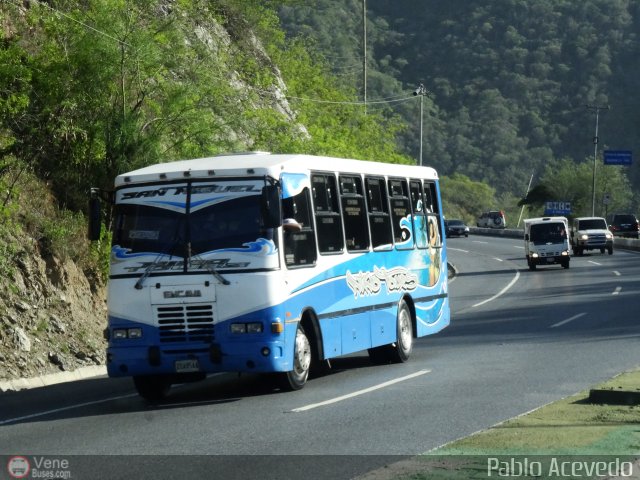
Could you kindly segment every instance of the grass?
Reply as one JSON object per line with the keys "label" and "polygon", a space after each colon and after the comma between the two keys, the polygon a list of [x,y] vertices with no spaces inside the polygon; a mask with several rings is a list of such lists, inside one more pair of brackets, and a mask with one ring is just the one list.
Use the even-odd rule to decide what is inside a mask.
{"label": "grass", "polygon": [[[594,404],[590,402],[588,390],[542,407],[522,416],[506,421],[487,430],[456,441],[416,458],[412,471],[404,470],[400,475],[389,478],[407,480],[512,478],[603,478],[596,474],[596,468],[603,467],[609,477],[615,468],[630,468],[631,463],[640,456],[640,405],[622,405]],[[639,392],[640,388],[640,369],[622,373],[595,388],[602,389]],[[568,476],[562,470],[564,463],[581,471]],[[640,468],[636,461],[633,473],[637,475]],[[489,462],[494,462],[495,470],[489,471]]]}

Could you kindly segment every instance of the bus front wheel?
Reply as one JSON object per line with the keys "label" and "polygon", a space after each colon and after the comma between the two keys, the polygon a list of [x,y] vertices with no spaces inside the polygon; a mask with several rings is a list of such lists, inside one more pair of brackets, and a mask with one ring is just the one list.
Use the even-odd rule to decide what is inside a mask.
{"label": "bus front wheel", "polygon": [[295,341],[294,350],[293,371],[278,373],[280,387],[284,390],[290,391],[302,389],[306,383],[310,369],[312,357],[310,341],[306,334],[304,329],[301,324],[298,324]]}

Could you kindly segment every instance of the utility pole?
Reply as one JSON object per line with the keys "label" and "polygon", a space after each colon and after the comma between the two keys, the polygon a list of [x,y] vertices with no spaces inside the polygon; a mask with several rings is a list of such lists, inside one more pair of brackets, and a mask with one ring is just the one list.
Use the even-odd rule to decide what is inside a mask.
{"label": "utility pole", "polygon": [[367,25],[366,27],[367,20],[366,13],[367,9],[366,4],[366,0],[363,0],[363,82],[364,100],[365,116],[367,112],[367,48]]}
{"label": "utility pole", "polygon": [[604,106],[598,105],[591,105],[587,104],[586,107],[588,109],[595,112],[596,116],[595,131],[595,136],[593,137],[594,149],[593,171],[592,178],[592,216],[595,216],[595,200],[596,178],[596,174],[597,152],[599,140],[598,135],[599,120],[599,116],[600,110],[609,110],[610,107],[608,105]]}
{"label": "utility pole", "polygon": [[419,155],[419,165],[423,167],[423,109],[424,97],[429,95],[429,93],[426,89],[422,83],[416,88],[413,93],[414,96],[420,96],[420,132]]}

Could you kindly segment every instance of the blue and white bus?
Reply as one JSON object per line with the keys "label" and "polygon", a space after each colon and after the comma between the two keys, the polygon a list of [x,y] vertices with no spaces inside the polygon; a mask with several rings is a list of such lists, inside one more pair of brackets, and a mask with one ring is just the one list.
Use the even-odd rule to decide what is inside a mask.
{"label": "blue and white bus", "polygon": [[[436,333],[450,323],[446,254],[438,176],[433,168],[307,155],[254,152],[157,164],[117,176],[110,200],[114,203],[110,276],[108,288],[107,369],[111,377],[132,376],[140,396],[152,401],[163,397],[171,384],[200,379],[213,372],[272,372],[283,389],[302,389],[313,366],[326,366],[330,358],[367,350],[373,363],[404,362],[410,357],[414,338]],[[94,194],[90,238],[99,238],[99,201]]]}

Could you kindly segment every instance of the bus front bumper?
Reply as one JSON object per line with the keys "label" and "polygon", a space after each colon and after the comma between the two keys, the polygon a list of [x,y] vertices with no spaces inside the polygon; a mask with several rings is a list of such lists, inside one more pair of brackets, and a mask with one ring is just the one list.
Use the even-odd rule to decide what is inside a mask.
{"label": "bus front bumper", "polygon": [[286,371],[293,369],[283,356],[283,345],[279,342],[257,342],[255,343],[231,344],[225,345],[224,349],[218,344],[214,343],[206,345],[192,346],[177,345],[165,346],[110,346],[107,350],[107,370],[110,377],[116,377],[163,374],[173,374],[177,375],[188,374],[204,374],[220,372],[263,372]]}

